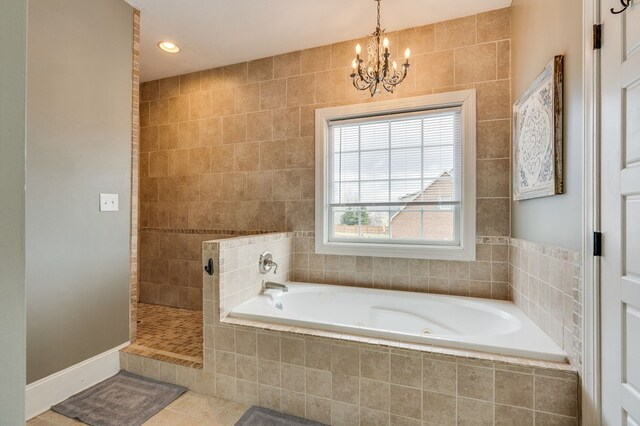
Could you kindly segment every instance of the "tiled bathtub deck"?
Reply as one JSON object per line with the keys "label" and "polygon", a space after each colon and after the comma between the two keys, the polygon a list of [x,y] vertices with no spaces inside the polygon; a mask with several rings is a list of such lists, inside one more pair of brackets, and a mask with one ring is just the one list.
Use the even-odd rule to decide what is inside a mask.
{"label": "tiled bathtub deck", "polygon": [[203,318],[201,310],[194,310],[139,303],[137,312],[138,312],[137,338],[135,343],[125,348],[126,352],[189,367],[202,368],[203,356]]}

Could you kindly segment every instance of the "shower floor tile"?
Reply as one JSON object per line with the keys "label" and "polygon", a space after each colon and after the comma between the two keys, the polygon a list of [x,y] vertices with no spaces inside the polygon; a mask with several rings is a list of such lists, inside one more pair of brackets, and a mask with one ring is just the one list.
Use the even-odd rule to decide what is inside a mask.
{"label": "shower floor tile", "polygon": [[203,326],[202,311],[139,303],[137,310],[137,316],[138,320],[136,341],[124,349],[125,352],[131,353],[189,367],[202,368],[203,350]]}

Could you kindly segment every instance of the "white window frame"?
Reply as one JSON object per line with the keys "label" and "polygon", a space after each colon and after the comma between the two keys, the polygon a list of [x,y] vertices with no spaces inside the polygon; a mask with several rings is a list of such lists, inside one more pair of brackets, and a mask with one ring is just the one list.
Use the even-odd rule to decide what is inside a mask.
{"label": "white window frame", "polygon": [[[315,250],[317,254],[429,259],[475,261],[476,241],[476,90],[467,90],[391,100],[317,109],[315,113],[316,149]],[[346,242],[330,241],[328,181],[329,126],[331,121],[428,109],[443,109],[452,107],[461,107],[461,162],[462,180],[461,184],[460,239],[459,244],[452,245],[404,243]]]}

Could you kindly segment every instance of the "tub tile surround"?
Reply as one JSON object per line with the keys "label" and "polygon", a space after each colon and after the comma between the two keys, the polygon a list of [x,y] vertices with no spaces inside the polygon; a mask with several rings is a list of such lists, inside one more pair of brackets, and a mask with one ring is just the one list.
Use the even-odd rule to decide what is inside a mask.
{"label": "tub tile surround", "polygon": [[567,353],[576,369],[581,370],[582,362],[582,297],[583,293],[582,280],[582,257],[580,253],[560,248],[547,246],[519,239],[510,238],[510,265],[511,300]]}
{"label": "tub tile surround", "polygon": [[[261,277],[243,269],[257,270],[256,260],[262,251],[270,250],[279,266],[278,275],[268,274],[269,279],[284,283],[295,268],[296,247],[309,239],[308,233],[279,233],[204,241],[202,259],[213,258],[218,270],[212,277],[205,273],[203,278],[204,366],[199,370],[123,352],[121,356],[121,367],[130,371],[189,387],[194,391],[247,404],[255,404],[333,425],[406,424],[578,424],[578,375],[572,365],[409,343],[229,318],[225,315],[238,304],[260,293]],[[250,278],[237,280],[243,274]]]}
{"label": "tub tile surround", "polygon": [[[210,229],[227,230],[216,234],[236,235],[272,231],[312,232],[307,237],[313,239],[314,219],[314,114],[316,108],[372,101],[369,95],[353,90],[349,77],[354,45],[364,40],[351,40],[329,45],[144,83],[140,86],[140,201],[141,253],[148,253],[153,234],[167,233],[172,234],[207,233]],[[427,262],[399,262],[361,258],[353,265],[353,257],[316,256],[302,243],[295,252],[293,274],[296,278],[353,285],[375,286],[503,299],[508,297],[508,264],[507,251],[510,216],[510,9],[501,9],[449,21],[389,33],[392,57],[400,56],[406,46],[412,49],[412,69],[393,95],[384,94],[373,100],[381,100],[476,88],[478,99],[477,149],[477,234],[481,244],[478,262],[437,264],[425,275]],[[161,272],[152,277],[145,271],[153,271],[149,263],[162,265],[177,260],[157,251],[151,258],[141,256],[140,300],[144,302],[196,308],[185,304],[171,305],[185,289],[173,285]],[[506,248],[495,248],[499,261],[492,261],[490,250],[498,244]],[[485,238],[502,238],[504,242],[483,243]]]}

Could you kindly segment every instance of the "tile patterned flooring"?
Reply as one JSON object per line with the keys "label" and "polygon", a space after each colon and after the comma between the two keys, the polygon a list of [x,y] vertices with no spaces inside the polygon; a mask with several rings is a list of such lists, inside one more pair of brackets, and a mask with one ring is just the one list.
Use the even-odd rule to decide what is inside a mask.
{"label": "tile patterned flooring", "polygon": [[[187,392],[143,424],[149,426],[198,426],[202,425],[215,426],[233,426],[250,406],[192,392]],[[26,423],[30,426],[76,426],[84,423],[66,417],[52,411],[48,411]]]}
{"label": "tile patterned flooring", "polygon": [[203,358],[203,322],[202,311],[139,303],[137,313],[138,322],[137,329],[137,338],[135,342],[123,350],[134,354],[189,367],[202,368]]}

